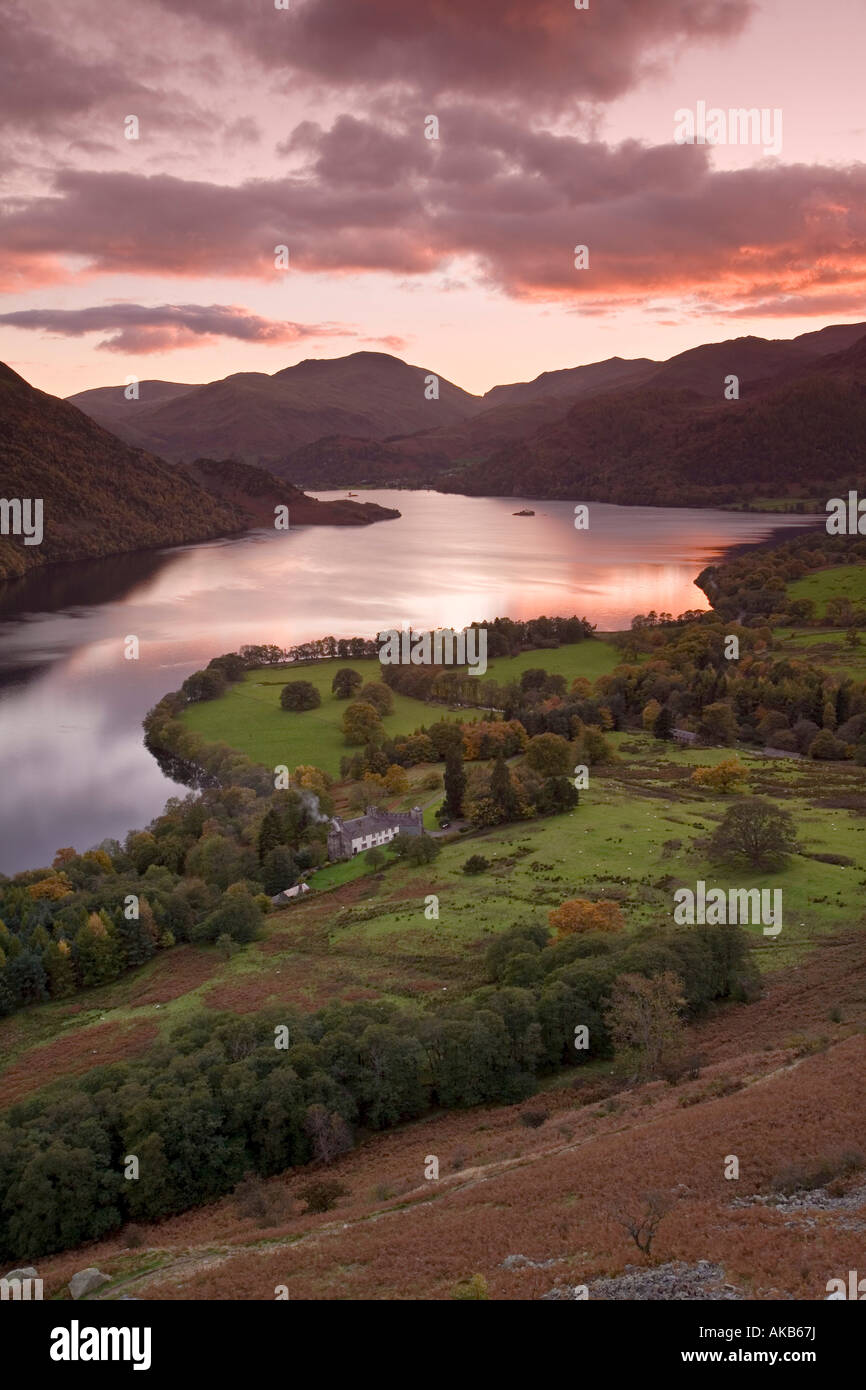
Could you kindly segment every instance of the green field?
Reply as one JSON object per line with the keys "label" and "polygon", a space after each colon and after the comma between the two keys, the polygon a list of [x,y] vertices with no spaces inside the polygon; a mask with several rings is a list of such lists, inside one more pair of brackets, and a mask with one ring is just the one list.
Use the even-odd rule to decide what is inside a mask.
{"label": "green field", "polygon": [[584,677],[592,681],[610,672],[623,661],[622,653],[610,642],[603,639],[595,638],[580,643],[564,645],[558,648],[526,652],[514,657],[493,658],[489,661],[487,675],[504,684],[518,679],[525,670],[533,668],[544,668],[548,673],[565,676],[569,683],[578,677]]}
{"label": "green field", "polygon": [[[445,846],[433,866],[412,873],[400,868],[386,873],[385,884],[402,885],[402,903],[380,902],[375,883],[355,926],[351,910],[333,929],[330,943],[338,948],[363,941],[393,955],[470,949],[470,943],[524,921],[546,921],[547,911],[567,898],[603,895],[619,899],[628,927],[671,920],[674,887],[704,880],[709,887],[783,889],[783,930],[777,939],[764,937],[761,927],[749,928],[763,969],[791,963],[823,932],[855,924],[863,918],[862,885],[866,854],[866,819],[863,814],[816,805],[817,795],[829,791],[827,767],[736,752],[750,772],[750,792],[775,798],[793,814],[805,853],[792,857],[784,871],[765,873],[712,866],[693,841],[709,834],[733,799],[692,789],[686,777],[697,764],[712,764],[734,755],[731,749],[686,750],[673,754],[642,734],[612,736],[623,752],[623,761],[595,775],[574,813],[497,828]],[[422,900],[411,893],[412,879],[429,882],[441,901],[439,922],[424,922]],[[465,877],[461,865],[475,852],[491,860],[491,869],[478,877]],[[833,771],[840,790],[859,786],[857,769],[841,766]],[[850,857],[852,865],[829,865],[807,856],[827,852]]]}
{"label": "green field", "polygon": [[774,635],[781,643],[781,650],[775,654],[778,659],[790,659],[805,660],[825,668],[829,674],[838,677],[849,677],[859,680],[866,680],[866,632],[860,632],[860,645],[852,647],[845,641],[845,634],[838,630],[824,630],[813,628],[777,628]]}
{"label": "green field", "polygon": [[[359,672],[365,682],[378,680],[380,669],[376,659],[322,661],[292,670],[265,669],[253,671],[217,700],[190,705],[182,716],[184,722],[210,742],[225,742],[265,766],[312,764],[337,777],[341,757],[354,751],[345,741],[342,731],[342,717],[349,701],[336,699],[330,691],[335,670],[348,667]],[[389,737],[409,734],[421,725],[442,718],[455,718],[443,709],[395,693],[393,712],[382,720]],[[280,691],[287,682],[304,679],[318,688],[323,702],[319,708],[302,712],[287,712],[280,708]]]}
{"label": "green field", "polygon": [[[342,734],[342,718],[348,702],[332,696],[331,685],[335,671],[346,666],[359,672],[365,682],[379,679],[379,661],[372,659],[328,660],[290,670],[273,668],[252,671],[217,700],[192,704],[182,713],[183,722],[210,742],[224,742],[265,766],[312,764],[337,777],[341,757],[352,751]],[[526,653],[514,658],[499,658],[491,662],[487,673],[502,683],[519,677],[523,671],[536,665],[570,680],[582,675],[591,680],[615,668],[622,656],[609,642],[594,639],[553,650]],[[441,719],[470,719],[476,716],[469,710],[457,716],[443,707],[395,694],[393,712],[382,720],[388,736],[394,738]],[[281,688],[288,681],[309,680],[319,691],[323,702],[317,710],[289,712],[280,709]]]}
{"label": "green field", "polygon": [[833,567],[817,571],[790,582],[787,587],[788,594],[794,599],[810,599],[815,603],[817,615],[823,616],[828,600],[834,598],[846,598],[855,603],[866,603],[866,566],[849,565]]}

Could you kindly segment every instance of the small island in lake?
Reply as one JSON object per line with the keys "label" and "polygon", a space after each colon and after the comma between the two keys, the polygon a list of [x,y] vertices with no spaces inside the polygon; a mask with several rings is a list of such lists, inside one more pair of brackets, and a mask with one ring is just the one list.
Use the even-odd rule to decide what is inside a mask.
{"label": "small island in lake", "polygon": [[528,509],[523,509],[519,511],[512,514],[512,515],[517,516],[534,516],[535,514],[534,510]]}

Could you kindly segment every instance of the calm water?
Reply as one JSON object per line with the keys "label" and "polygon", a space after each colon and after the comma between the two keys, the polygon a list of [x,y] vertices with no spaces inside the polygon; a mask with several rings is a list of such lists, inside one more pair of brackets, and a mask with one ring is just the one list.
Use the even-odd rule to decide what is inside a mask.
{"label": "calm water", "polygon": [[[180,787],[168,780],[142,744],[141,718],[156,700],[215,655],[261,640],[288,646],[319,636],[367,635],[409,623],[415,628],[454,627],[494,616],[585,615],[602,630],[627,627],[634,613],[707,607],[693,580],[706,563],[732,545],[762,539],[775,526],[808,524],[808,517],[772,518],[714,511],[616,507],[592,503],[590,530],[575,531],[572,504],[382,490],[363,495],[401,510],[402,518],[363,528],[303,527],[281,534],[256,532],[239,539],[64,567],[0,588],[0,872],[47,864],[61,845],[82,849],[146,823]],[[141,641],[140,661],[124,660],[123,640],[134,633]],[[535,507],[534,518],[512,516],[523,505]]]}

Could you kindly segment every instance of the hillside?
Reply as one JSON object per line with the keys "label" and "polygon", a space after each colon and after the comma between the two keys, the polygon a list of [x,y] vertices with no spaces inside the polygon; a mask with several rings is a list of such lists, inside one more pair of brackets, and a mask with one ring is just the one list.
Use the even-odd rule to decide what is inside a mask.
{"label": "hillside", "polygon": [[240,532],[254,525],[273,524],[276,503],[290,506],[290,520],[303,523],[362,524],[397,514],[387,509],[347,501],[333,504],[314,501],[261,471],[200,461],[193,470],[179,470],[151,454],[122,442],[73,406],[33,388],[9,368],[0,363],[0,489],[5,498],[43,499],[44,536],[41,544],[25,545],[22,537],[0,536],[0,579],[14,578],[37,566],[197,541]]}
{"label": "hillside", "polygon": [[290,525],[336,525],[361,526],[398,517],[400,511],[374,503],[340,499],[325,501],[314,498],[262,468],[229,460],[198,459],[193,464],[183,465],[183,472],[195,480],[212,496],[219,499],[245,520],[247,526],[273,526],[276,506],[288,506]]}
{"label": "hillside", "polygon": [[544,372],[530,382],[520,382],[492,387],[482,398],[484,410],[505,404],[514,405],[549,399],[573,400],[603,390],[637,386],[652,376],[660,364],[650,359],[644,358],[631,360],[614,357],[605,361],[576,367]]}
{"label": "hillside", "polygon": [[560,419],[569,403],[554,396],[513,403],[506,401],[476,415],[433,431],[423,431],[382,441],[373,441],[346,436],[333,436],[314,441],[293,452],[284,462],[273,464],[273,471],[301,486],[339,486],[360,483],[378,483],[385,486],[424,483],[434,480],[440,471],[489,457],[493,451],[510,443],[522,440],[547,424]]}
{"label": "hillside", "polygon": [[432,424],[450,425],[475,411],[478,399],[440,376],[438,401],[425,399],[426,370],[384,353],[360,352],[342,358],[304,361],[274,374],[244,372],[191,388],[158,383],[136,403],[125,402],[121,386],[76,394],[70,401],[117,432],[124,439],[174,461],[202,456],[233,457],[248,462],[272,464],[320,437],[340,434],[372,440],[414,432]]}
{"label": "hillside", "polygon": [[866,340],[809,364],[805,371],[751,381],[743,372],[740,401],[723,399],[723,377],[748,361],[714,351],[707,360],[693,358],[685,377],[700,385],[714,376],[717,389],[714,403],[696,389],[668,388],[661,403],[658,381],[633,392],[610,394],[576,403],[563,418],[524,440],[503,447],[488,459],[439,478],[439,488],[476,495],[504,495],[569,498],[649,505],[713,505],[763,496],[823,494],[858,474],[866,463]]}
{"label": "hillside", "polygon": [[[383,1133],[362,1129],[354,1149],[330,1163],[289,1167],[279,1118],[290,1100],[283,1092],[261,1131],[277,1146],[270,1177],[240,1184],[234,1193],[158,1222],[143,1218],[88,1246],[34,1259],[49,1296],[60,1294],[73,1271],[95,1264],[112,1278],[98,1298],[270,1299],[277,1284],[289,1284],[291,1299],[449,1299],[457,1282],[480,1273],[493,1300],[533,1299],[595,1279],[628,1280],[631,1265],[649,1282],[631,1297],[658,1297],[653,1280],[673,1279],[679,1297],[694,1296],[700,1261],[712,1262],[712,1296],[808,1299],[822,1297],[827,1279],[856,1266],[866,1194],[862,1164],[850,1172],[864,1054],[863,933],[856,930],[859,841],[865,830],[855,767],[794,764],[745,755],[757,790],[773,795],[786,788],[809,849],[785,875],[787,928],[779,942],[752,935],[765,992],[751,1003],[718,1003],[687,1029],[688,1073],[640,1083],[628,1057],[602,1058],[539,1077],[540,1091],[520,1103],[433,1110]],[[261,939],[228,959],[217,948],[183,944],[130,975],[89,993],[86,1008],[63,998],[0,1021],[0,1038],[9,1058],[0,1086],[0,1108],[19,1103],[46,1087],[68,1094],[97,1061],[116,1085],[122,1068],[186,1028],[184,1047],[248,1026],[236,1055],[245,1059],[267,1008],[278,1018],[399,997],[409,1015],[486,981],[484,950],[514,924],[537,918],[572,891],[608,894],[623,905],[636,929],[657,918],[667,892],[673,834],[686,840],[675,867],[686,880],[702,868],[690,836],[722,811],[688,785],[694,763],[725,757],[724,749],[660,756],[655,740],[631,733],[616,741],[624,759],[598,780],[575,815],[492,829],[480,841],[447,843],[434,867],[373,873],[269,916]],[[639,1255],[616,1214],[640,1211],[650,1190],[670,1199],[650,1261]],[[309,1183],[322,1180],[340,1185],[333,1211],[309,1213],[302,1194]],[[828,894],[827,867],[812,856],[830,847],[847,851]],[[461,872],[469,852],[482,849],[491,867],[479,880]],[[516,1003],[525,996],[527,956],[519,956],[509,983]],[[724,1156],[734,1151],[740,1162],[739,1181],[724,1181]],[[439,894],[440,920],[424,920],[425,894]],[[428,1154],[439,1159],[438,1181],[424,1178]],[[233,1084],[248,1085],[245,1066],[237,1063]]]}
{"label": "hillside", "polygon": [[[866,1199],[862,1176],[836,1180],[835,1188],[784,1194],[818,1162],[837,1163],[851,1146],[851,1116],[859,1110],[858,1079],[866,1062],[862,1032],[866,1022],[858,976],[864,965],[862,937],[827,939],[804,966],[776,973],[760,1003],[727,1010],[692,1031],[690,1044],[704,1059],[700,1076],[673,1087],[662,1081],[635,1086],[606,1072],[555,1085],[526,1105],[434,1115],[386,1135],[373,1135],[326,1170],[286,1173],[203,1208],[37,1262],[47,1297],[60,1294],[74,1270],[96,1265],[112,1278],[97,1298],[272,1300],[276,1286],[287,1285],[291,1299],[450,1299],[458,1282],[480,1273],[493,1301],[535,1300],[586,1282],[591,1299],[682,1297],[821,1300],[829,1279],[862,1266],[862,1228]],[[640,1255],[616,1216],[641,1210],[649,1189],[674,1195],[671,1210],[661,1223],[650,1261]],[[331,1212],[306,1215],[301,1190],[316,1176],[340,1183],[345,1191]],[[733,1146],[740,1160],[740,1180],[725,1182],[722,1162]],[[439,1181],[424,1180],[425,1155],[439,1157]],[[844,1025],[825,1022],[833,1011],[843,1014]]]}

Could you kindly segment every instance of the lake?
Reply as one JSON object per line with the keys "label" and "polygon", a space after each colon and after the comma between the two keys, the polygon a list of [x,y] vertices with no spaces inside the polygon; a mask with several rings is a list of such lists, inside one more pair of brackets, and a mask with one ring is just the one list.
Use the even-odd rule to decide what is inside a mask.
{"label": "lake", "polygon": [[[240,538],[58,567],[0,587],[0,872],[49,864],[59,846],[88,849],[106,837],[121,838],[159,813],[167,797],[187,791],[168,779],[142,743],[141,717],[157,700],[213,657],[249,642],[273,642],[285,647],[320,636],[371,636],[388,627],[461,628],[473,620],[578,614],[605,630],[628,627],[634,613],[708,607],[693,580],[706,564],[733,546],[762,540],[777,528],[815,524],[815,518],[590,504],[590,529],[577,531],[570,502],[476,498],[428,491],[365,491],[362,498],[400,509],[402,518],[365,527],[302,527],[279,533],[252,532]],[[124,638],[139,638],[140,660],[124,659]],[[513,516],[522,507],[534,508],[534,517]]]}

